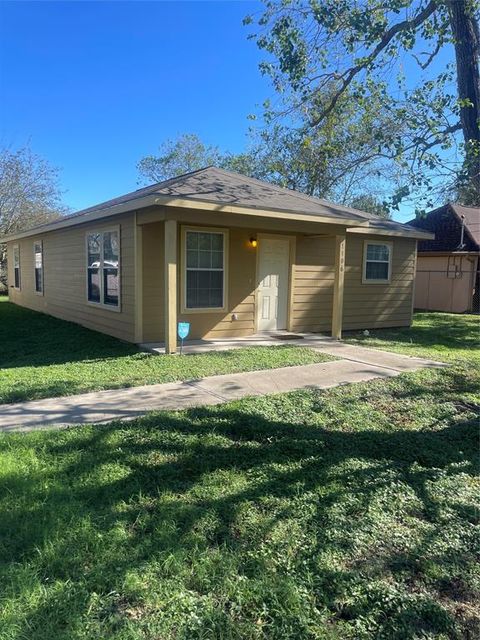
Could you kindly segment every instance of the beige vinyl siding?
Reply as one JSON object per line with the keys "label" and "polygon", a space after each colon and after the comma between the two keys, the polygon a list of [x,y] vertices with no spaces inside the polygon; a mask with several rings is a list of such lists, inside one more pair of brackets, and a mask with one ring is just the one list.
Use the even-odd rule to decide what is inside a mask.
{"label": "beige vinyl siding", "polygon": [[143,259],[143,342],[149,342],[161,341],[164,337],[164,323],[165,319],[164,308],[164,222],[157,222],[151,224],[143,225],[143,249],[142,253]]}
{"label": "beige vinyl siding", "polygon": [[[128,341],[134,341],[134,213],[114,217],[111,221],[103,220],[41,234],[8,243],[8,261],[12,268],[8,269],[9,294],[11,301],[16,304],[49,314]],[[121,259],[121,281],[120,310],[102,307],[87,302],[86,287],[86,234],[90,231],[103,231],[120,227]],[[36,295],[34,284],[34,257],[33,244],[35,240],[41,240],[43,244],[44,295]],[[21,290],[13,290],[13,244],[18,244],[20,248]]]}
{"label": "beige vinyl siding", "polygon": [[[347,234],[343,322],[343,329],[358,329],[395,326],[408,326],[411,322],[412,298],[416,245],[415,240],[396,238]],[[335,237],[322,238],[300,237],[297,239],[296,260],[294,267],[294,284],[291,331],[330,332],[332,319]],[[393,250],[391,282],[387,284],[362,284],[364,240],[370,240],[393,242]]]}
{"label": "beige vinyl siding", "polygon": [[343,329],[354,329],[375,328],[399,326],[410,326],[412,317],[412,301],[415,263],[416,241],[411,239],[401,238],[393,238],[393,247],[391,281],[386,284],[362,283],[362,277],[364,242],[370,240],[392,242],[392,238],[375,236],[358,236],[347,234],[343,322]]}
{"label": "beige vinyl siding", "polygon": [[[179,321],[187,321],[191,323],[191,331],[193,339],[203,337],[213,339],[232,337],[239,337],[253,334],[255,330],[255,298],[256,276],[256,251],[249,243],[250,234],[245,229],[231,228],[228,235],[229,239],[228,254],[229,258],[228,283],[226,291],[228,311],[218,313],[206,312],[184,313],[179,315]],[[178,276],[183,278],[183,268],[181,268]],[[237,320],[232,320],[232,314],[237,314]]]}
{"label": "beige vinyl siding", "polygon": [[304,237],[298,237],[296,245],[296,259],[293,271],[293,303],[291,313],[291,330],[299,332],[323,332],[331,330],[332,314],[335,253],[335,237],[324,238]]}
{"label": "beige vinyl siding", "polygon": [[[178,321],[191,322],[190,339],[211,338],[239,337],[253,334],[255,330],[255,301],[256,251],[249,243],[252,232],[244,229],[229,228],[229,244],[228,251],[229,261],[227,295],[228,310],[221,312],[202,312],[180,313],[182,289],[181,280],[184,276],[182,263],[181,228],[179,223],[178,244],[178,266],[177,275],[178,297]],[[164,337],[164,222],[143,224],[143,329],[145,342],[163,341]],[[232,314],[236,314],[238,319],[232,320]],[[199,223],[202,228],[206,226]]]}

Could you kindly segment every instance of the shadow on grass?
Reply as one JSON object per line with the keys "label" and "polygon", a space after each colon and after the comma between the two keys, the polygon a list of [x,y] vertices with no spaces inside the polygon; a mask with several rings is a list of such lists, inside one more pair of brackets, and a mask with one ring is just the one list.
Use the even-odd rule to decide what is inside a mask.
{"label": "shadow on grass", "polygon": [[[128,424],[117,423],[38,439],[44,461],[27,477],[21,472],[3,475],[0,495],[16,495],[17,507],[0,511],[3,562],[33,564],[45,587],[45,596],[29,614],[21,633],[36,638],[95,637],[79,634],[92,609],[103,638],[138,637],[127,633],[145,623],[130,612],[143,608],[144,591],[125,593],[125,579],[154,565],[157,584],[177,582],[192,592],[206,595],[217,591],[216,613],[182,635],[183,614],[179,607],[175,637],[251,637],[263,608],[268,610],[270,629],[261,637],[309,638],[312,621],[305,613],[311,605],[305,599],[298,611],[282,590],[289,583],[305,584],[333,634],[327,637],[354,637],[354,621],[367,620],[373,632],[365,637],[404,638],[453,633],[453,617],[432,597],[417,596],[429,581],[422,566],[443,525],[441,510],[446,508],[432,494],[430,484],[440,477],[473,477],[478,462],[476,422],[467,411],[447,427],[422,431],[334,431],[311,423],[286,422],[228,405],[145,417]],[[392,546],[368,549],[358,559],[355,548],[373,504],[380,494],[403,491],[410,498],[404,515],[422,523],[416,542],[407,553]],[[261,598],[244,592],[242,612],[231,613],[226,575],[242,584],[262,582]],[[411,592],[400,597],[382,591],[375,579],[384,574],[389,579],[411,585]],[[466,548],[465,553],[437,554],[435,561],[445,574],[451,564],[458,566],[472,561]],[[473,512],[459,503],[455,493],[448,497],[449,507],[470,523]],[[322,568],[321,556],[348,557],[350,561]],[[278,538],[278,530],[285,531],[289,546],[297,549],[290,559]],[[305,539],[304,547],[295,548],[294,534]],[[212,554],[218,559],[205,566],[204,559]],[[173,607],[163,593],[163,608]],[[99,606],[92,605],[92,594],[98,594]]]}
{"label": "shadow on grass", "polygon": [[27,309],[3,300],[0,303],[0,369],[27,366],[40,366],[132,355],[139,352],[136,347],[111,337],[88,329],[73,323],[64,321],[45,314]]}

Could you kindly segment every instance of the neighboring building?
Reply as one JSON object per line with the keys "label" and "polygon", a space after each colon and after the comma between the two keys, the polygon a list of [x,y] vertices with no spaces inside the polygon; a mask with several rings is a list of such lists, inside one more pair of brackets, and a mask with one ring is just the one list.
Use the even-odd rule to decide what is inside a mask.
{"label": "neighboring building", "polygon": [[479,262],[480,230],[480,208],[449,203],[428,213],[408,223],[411,226],[435,233],[435,239],[418,241],[417,271],[414,306],[419,309],[461,313],[479,310]]}
{"label": "neighboring building", "polygon": [[416,238],[432,238],[432,234],[217,168],[209,167],[136,191],[37,228],[8,237],[9,292],[12,302],[136,343],[165,341],[167,353],[175,351],[177,321],[191,322],[191,338],[228,338],[251,335],[260,331],[330,332],[338,338],[343,330],[411,325]]}

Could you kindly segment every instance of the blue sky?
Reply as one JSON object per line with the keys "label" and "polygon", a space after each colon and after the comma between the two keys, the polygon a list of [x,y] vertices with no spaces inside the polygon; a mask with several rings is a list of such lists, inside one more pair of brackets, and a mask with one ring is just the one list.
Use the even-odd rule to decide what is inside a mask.
{"label": "blue sky", "polygon": [[247,40],[247,29],[241,25],[244,15],[260,8],[260,4],[248,2],[5,2],[0,5],[0,143],[17,147],[30,140],[32,148],[60,168],[67,205],[77,209],[137,188],[136,162],[143,156],[154,152],[161,141],[184,132],[194,132],[207,142],[232,151],[240,151],[245,143],[245,135],[250,123],[247,118],[271,91],[267,82],[257,70],[261,54],[254,43]]}
{"label": "blue sky", "polygon": [[[245,144],[249,113],[261,113],[260,105],[272,92],[268,80],[261,76],[257,66],[263,55],[247,37],[249,31],[241,24],[244,15],[262,10],[262,3],[226,0],[215,2],[0,2],[0,144],[17,147],[29,142],[34,150],[60,169],[65,203],[73,209],[79,209],[138,188],[136,164],[141,157],[154,153],[161,142],[185,132],[195,132],[206,142],[234,152],[241,151]],[[405,221],[412,215],[411,210],[404,208],[396,218]]]}

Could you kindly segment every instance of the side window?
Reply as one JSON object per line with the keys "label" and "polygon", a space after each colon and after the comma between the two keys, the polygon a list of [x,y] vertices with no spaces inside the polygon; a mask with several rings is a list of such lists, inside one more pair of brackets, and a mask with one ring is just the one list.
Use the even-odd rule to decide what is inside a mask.
{"label": "side window", "polygon": [[366,241],[364,247],[364,255],[363,278],[363,283],[386,283],[390,281],[391,275],[392,245],[388,243],[372,242]]}
{"label": "side window", "polygon": [[44,287],[43,266],[43,246],[42,241],[34,241],[34,284],[36,293],[43,294]]}
{"label": "side window", "polygon": [[21,286],[20,260],[20,250],[19,245],[13,245],[13,259],[14,281],[14,288],[20,290]]}
{"label": "side window", "polygon": [[115,308],[119,308],[120,292],[119,273],[120,265],[120,242],[118,229],[102,232],[94,232],[87,235],[87,299],[91,302]]}

